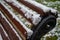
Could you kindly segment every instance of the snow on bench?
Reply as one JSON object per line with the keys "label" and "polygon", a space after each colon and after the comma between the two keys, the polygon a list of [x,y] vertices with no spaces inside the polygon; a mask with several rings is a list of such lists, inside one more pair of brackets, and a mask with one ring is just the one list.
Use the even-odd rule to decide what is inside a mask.
{"label": "snow on bench", "polygon": [[26,1],[40,8],[45,12],[47,12],[51,10],[52,13],[56,13],[57,11],[57,10],[47,7],[46,6],[39,3],[33,0],[23,0]]}
{"label": "snow on bench", "polygon": [[0,40],[3,40],[1,34],[0,35]]}
{"label": "snow on bench", "polygon": [[[10,27],[12,29],[12,32],[14,32],[14,34],[16,34],[15,37],[17,37],[17,40],[19,38],[19,40],[23,40],[21,38],[22,37],[25,40],[25,39],[29,39],[32,36],[32,34],[34,34],[35,28],[33,29],[33,27],[36,27],[37,25],[39,25],[38,27],[41,26],[39,25],[41,21],[43,20],[43,22],[44,22],[43,18],[45,19],[46,16],[48,21],[48,17],[50,17],[50,14],[53,15],[54,12],[54,18],[56,14],[55,13],[57,13],[57,10],[53,9],[49,7],[47,7],[35,1],[32,0],[19,0],[18,2],[17,0],[4,0],[4,1],[0,2],[0,8],[3,13],[0,13],[4,19],[4,21],[2,21],[3,19],[1,19],[2,22],[4,22],[4,23],[2,23],[4,25],[4,28],[7,24],[10,24],[5,28]],[[11,37],[12,35],[9,35],[10,36],[10,38],[13,38]],[[4,23],[7,23],[6,25]],[[10,31],[6,29],[7,31]],[[29,4],[28,6],[27,4]],[[19,2],[19,1],[21,1]],[[24,2],[22,3],[22,2]],[[24,3],[26,3],[24,4]],[[35,8],[37,8],[35,9]],[[7,19],[9,19],[7,20]],[[43,24],[42,25],[43,26]],[[5,22],[4,21],[5,21]],[[43,31],[42,31],[43,32]],[[20,36],[21,36],[21,37]]]}
{"label": "snow on bench", "polygon": [[33,31],[26,27],[20,20],[12,11],[13,10],[11,10],[6,6],[2,3],[1,3],[6,9],[6,10],[10,11],[9,12],[15,20],[17,20],[27,32],[27,35],[30,36],[32,35]]}
{"label": "snow on bench", "polygon": [[[22,12],[24,12],[24,14],[27,18],[32,20],[32,22],[34,25],[37,25],[39,23],[39,21],[41,21],[41,17],[40,17],[43,14],[47,13],[47,12],[51,11],[52,13],[56,15],[57,12],[58,11],[52,8],[49,7],[47,7],[46,6],[41,4],[41,3],[39,3],[33,0],[19,0],[20,2],[17,1],[17,0],[12,0],[11,2],[10,0],[6,0],[7,2],[11,3],[16,6],[16,7],[23,11]],[[29,9],[35,6],[35,8],[40,8],[40,11],[38,11],[38,12],[34,11],[32,9]],[[25,6],[26,4],[27,6]],[[30,7],[32,5],[32,7]],[[30,7],[30,8],[28,8],[28,7]],[[36,9],[39,10],[39,9]],[[22,4],[22,3],[24,3]],[[29,4],[27,5],[27,4]],[[30,5],[30,4],[32,4]],[[42,10],[44,10],[42,11]],[[39,14],[39,13],[41,13]],[[20,3],[21,2],[21,3]],[[24,4],[24,5],[23,5]],[[28,6],[29,5],[29,6]],[[28,6],[28,7],[27,6]],[[35,9],[34,9],[35,10]],[[42,9],[42,10],[41,9]],[[33,16],[32,16],[33,15]]]}
{"label": "snow on bench", "polygon": [[[16,31],[12,26],[6,18],[1,11],[0,14],[1,14],[1,17],[3,17],[1,18],[1,22],[3,26],[5,29],[7,31],[8,35],[6,34],[6,32],[5,33],[7,37],[9,35],[9,36],[11,39],[15,39],[13,37],[15,37],[17,39],[21,40],[21,39]],[[2,23],[4,21],[4,23]],[[6,23],[5,25],[4,23]],[[7,29],[7,28],[9,28]],[[12,36],[14,36],[12,37]],[[3,18],[3,19],[2,19]],[[10,31],[9,31],[10,30]],[[13,35],[12,35],[13,34]]]}
{"label": "snow on bench", "polygon": [[[20,33],[20,37],[21,35],[24,34],[24,37],[26,37],[26,32],[24,28],[22,28],[21,24],[19,24],[19,22],[16,21],[12,16],[2,5],[0,5],[1,9],[5,16],[5,17],[7,17],[7,19],[11,22],[12,25],[14,26],[15,30],[17,30],[18,34]],[[20,33],[21,31],[22,33]],[[11,21],[12,21],[12,22]],[[23,30],[22,29],[23,29]]]}
{"label": "snow on bench", "polygon": [[9,2],[11,3],[17,7],[23,12],[24,12],[24,14],[28,19],[32,19],[31,20],[34,25],[36,25],[40,22],[38,21],[42,21],[41,20],[40,14],[39,14],[36,12],[30,9],[17,1],[13,0],[15,1]]}

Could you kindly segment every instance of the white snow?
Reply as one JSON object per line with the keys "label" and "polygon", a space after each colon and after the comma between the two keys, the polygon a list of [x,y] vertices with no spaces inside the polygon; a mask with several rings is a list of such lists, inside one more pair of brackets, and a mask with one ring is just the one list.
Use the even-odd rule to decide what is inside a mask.
{"label": "white snow", "polygon": [[43,37],[51,36],[51,34],[48,34],[47,36],[47,34]]}
{"label": "white snow", "polygon": [[50,9],[52,13],[56,13],[58,11],[52,8],[50,8]]}
{"label": "white snow", "polygon": [[45,12],[46,12],[51,10],[47,7],[35,1],[31,0],[23,0],[26,1],[40,8]]}
{"label": "white snow", "polygon": [[[42,4],[37,2],[33,0],[23,0],[26,1],[40,8],[45,12],[49,12],[51,10],[52,13],[56,13],[58,11],[49,7],[44,6],[46,5],[42,5]],[[17,0],[12,0],[15,1]],[[10,2],[9,0],[8,2]]]}
{"label": "white snow", "polygon": [[7,2],[11,2],[11,4],[13,0],[6,0]]}
{"label": "white snow", "polygon": [[1,34],[0,35],[0,40],[3,40]]}
{"label": "white snow", "polygon": [[37,23],[39,23],[41,19],[40,17],[41,16],[36,14],[32,16],[32,18],[33,24],[37,25]]}
{"label": "white snow", "polygon": [[[22,10],[24,12],[24,14],[28,19],[31,19],[34,25],[37,25],[41,19],[40,14],[37,13],[38,13],[28,8],[28,7],[25,6],[17,1],[13,1],[13,3],[11,3],[17,7],[18,6],[18,8],[21,8],[20,10]],[[35,16],[38,16],[38,17],[35,17]],[[34,15],[32,16],[32,15]],[[39,15],[39,16],[38,15]],[[39,19],[40,18],[40,19]]]}
{"label": "white snow", "polygon": [[[21,38],[13,27],[6,18],[1,11],[2,18],[3,17],[10,26],[15,33],[19,39],[19,40],[23,40]],[[7,34],[4,30],[4,28],[3,30],[7,37],[9,36]],[[2,28],[3,28],[3,27],[2,26]]]}
{"label": "white snow", "polygon": [[[37,25],[41,19],[40,14],[37,13],[28,8],[22,4],[21,3],[15,1],[16,4],[21,7],[21,10],[24,12],[25,11],[25,15],[27,18],[30,18],[32,21],[34,25]],[[35,16],[38,16],[38,17],[35,17]],[[40,20],[39,19],[40,18]],[[32,16],[33,15],[33,16]],[[39,15],[39,16],[38,15]]]}
{"label": "white snow", "polygon": [[45,12],[49,12],[51,10],[52,13],[56,13],[58,11],[49,7],[44,6],[46,5],[42,5],[42,4],[37,2],[33,0],[23,0],[26,1],[40,8]]}
{"label": "white snow", "polygon": [[1,1],[1,3],[10,13],[13,17],[13,18],[17,20],[27,32],[27,35],[30,36],[33,34],[33,31],[26,27],[19,19],[11,10],[9,10],[7,6],[5,6]]}

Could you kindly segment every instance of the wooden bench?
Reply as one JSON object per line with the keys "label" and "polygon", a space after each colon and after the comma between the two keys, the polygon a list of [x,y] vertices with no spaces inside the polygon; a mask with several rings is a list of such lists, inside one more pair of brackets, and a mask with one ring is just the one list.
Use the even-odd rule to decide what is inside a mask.
{"label": "wooden bench", "polygon": [[[0,3],[0,11],[3,12],[0,14],[1,17],[0,18],[1,19],[0,22],[7,33],[8,35],[10,40],[39,40],[42,36],[49,32],[49,31],[52,30],[55,26],[56,25],[57,11],[51,8],[48,8],[48,7],[43,6],[42,4],[41,5],[42,7],[45,7],[44,9],[39,7],[40,5],[39,5],[40,4],[34,1],[31,1],[29,0],[29,1],[26,0],[19,0],[17,1],[17,0],[11,0],[11,2],[9,0],[4,0]],[[35,3],[38,4],[38,5],[36,5],[32,3],[33,2]],[[6,18],[5,20],[2,16],[3,15]],[[10,24],[12,25],[12,28],[11,28]],[[9,22],[8,24],[7,21]],[[55,11],[53,12],[53,10]],[[8,20],[6,21],[6,19]],[[15,31],[13,31],[14,29]],[[46,12],[45,9],[46,9]],[[8,39],[8,38],[5,38]],[[11,23],[9,24],[9,23]],[[14,28],[12,29],[12,28]],[[30,1],[30,2],[29,2]],[[39,5],[39,6],[38,6]],[[46,8],[47,8],[47,9]],[[17,33],[16,32],[17,32]],[[4,38],[4,37],[3,38]]]}

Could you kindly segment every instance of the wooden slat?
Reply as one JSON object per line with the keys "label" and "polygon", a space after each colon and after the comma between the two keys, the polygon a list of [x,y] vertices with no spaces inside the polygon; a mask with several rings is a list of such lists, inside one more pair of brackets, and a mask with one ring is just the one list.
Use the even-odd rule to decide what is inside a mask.
{"label": "wooden slat", "polygon": [[22,0],[17,0],[27,6],[38,13],[42,16],[46,15],[45,14],[41,8],[39,8],[36,6],[26,1]]}
{"label": "wooden slat", "polygon": [[5,29],[8,34],[10,39],[13,40],[19,40],[19,39],[15,33],[10,26],[2,16],[0,14],[0,21],[4,29]]}
{"label": "wooden slat", "polygon": [[18,28],[15,30],[20,30],[18,31],[22,33],[24,37],[27,37],[27,35],[26,33],[25,35],[26,31],[18,21],[16,21],[8,11],[9,10],[7,10],[3,7],[4,6],[0,4],[0,8],[5,15],[9,18],[8,21],[10,19],[16,27],[13,28]]}
{"label": "wooden slat", "polygon": [[34,26],[34,24],[33,24],[31,19],[28,19],[25,15],[25,14],[22,10],[18,8],[14,5],[11,3],[7,2],[9,5],[21,15],[24,17]]}
{"label": "wooden slat", "polygon": [[9,39],[4,33],[3,29],[2,29],[0,25],[0,33],[2,37],[3,40],[9,40]]}

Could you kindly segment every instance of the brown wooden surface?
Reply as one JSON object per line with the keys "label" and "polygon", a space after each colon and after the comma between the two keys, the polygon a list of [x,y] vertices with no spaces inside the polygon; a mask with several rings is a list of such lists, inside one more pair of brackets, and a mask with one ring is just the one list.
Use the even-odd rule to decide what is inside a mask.
{"label": "brown wooden surface", "polygon": [[2,16],[0,14],[0,21],[3,27],[6,31],[9,36],[10,39],[13,40],[19,40],[19,39],[15,33],[10,26]]}
{"label": "brown wooden surface", "polygon": [[0,25],[0,33],[2,37],[3,40],[9,40],[8,36],[7,38],[6,35],[4,33],[3,29],[2,29]]}
{"label": "brown wooden surface", "polygon": [[23,37],[27,37],[27,34],[25,34],[26,31],[18,21],[16,21],[8,11],[9,10],[7,10],[3,7],[4,6],[0,4],[0,9],[1,9],[3,13],[7,15],[9,19],[8,20],[10,19],[13,23],[14,24],[15,24],[17,29],[25,36]]}
{"label": "brown wooden surface", "polygon": [[25,15],[25,12],[24,14],[22,10],[18,8],[14,5],[11,3],[7,2],[9,5],[21,15],[27,19],[27,21],[29,21],[33,26],[34,24],[33,25],[32,20],[27,18]]}
{"label": "brown wooden surface", "polygon": [[27,6],[38,13],[42,16],[46,15],[45,14],[41,8],[39,8],[36,6],[23,0],[17,0]]}

